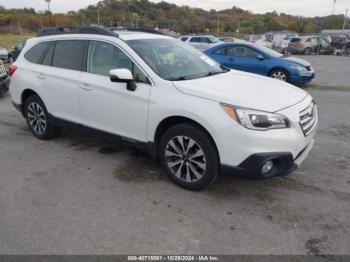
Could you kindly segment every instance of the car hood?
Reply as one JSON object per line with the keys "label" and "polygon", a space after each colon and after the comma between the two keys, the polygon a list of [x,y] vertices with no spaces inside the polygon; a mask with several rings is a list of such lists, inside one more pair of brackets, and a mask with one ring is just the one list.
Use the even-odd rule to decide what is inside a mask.
{"label": "car hood", "polygon": [[306,67],[306,66],[310,66],[310,63],[302,59],[294,57],[284,57],[281,59],[295,63],[297,63]]}
{"label": "car hood", "polygon": [[266,111],[273,112],[279,111],[296,104],[306,98],[308,94],[304,91],[296,87],[284,82],[266,77],[239,71],[231,70],[231,72],[198,79],[182,81],[175,81],[173,83],[178,90],[186,94],[195,96],[210,100],[237,106],[242,107]]}

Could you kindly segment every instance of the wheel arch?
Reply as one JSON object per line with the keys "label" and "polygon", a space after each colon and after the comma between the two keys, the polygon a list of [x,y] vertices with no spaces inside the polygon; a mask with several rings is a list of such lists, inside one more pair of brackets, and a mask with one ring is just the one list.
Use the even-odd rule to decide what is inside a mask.
{"label": "wheel arch", "polygon": [[27,89],[23,90],[23,91],[21,95],[21,112],[24,117],[24,104],[27,99],[32,96],[35,95],[39,97],[41,100],[41,98],[38,94],[38,93],[31,89]]}
{"label": "wheel arch", "polygon": [[154,146],[152,151],[151,154],[154,159],[158,158],[158,147],[160,139],[165,132],[171,127],[181,123],[187,123],[197,127],[207,135],[213,144],[215,148],[219,160],[220,162],[220,157],[219,152],[217,146],[213,137],[207,129],[201,124],[199,122],[192,119],[188,117],[177,115],[175,116],[170,116],[162,120],[158,125],[155,131],[154,136],[154,143],[153,141]]}

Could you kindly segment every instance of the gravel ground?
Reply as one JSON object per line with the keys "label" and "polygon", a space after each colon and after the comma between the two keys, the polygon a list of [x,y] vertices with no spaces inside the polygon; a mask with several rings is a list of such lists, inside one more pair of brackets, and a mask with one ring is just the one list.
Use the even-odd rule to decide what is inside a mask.
{"label": "gravel ground", "polygon": [[227,176],[220,178],[218,183],[209,190],[195,193],[183,190],[175,186],[165,178],[157,163],[146,156],[119,143],[99,136],[67,130],[56,140],[45,142],[35,139],[28,130],[24,120],[11,105],[9,95],[0,98],[0,254],[190,254],[194,253],[221,254],[350,254],[350,123],[350,78],[349,74],[350,58],[312,56],[307,58],[312,62],[318,73],[317,78],[308,88],[318,103],[320,114],[320,125],[315,147],[303,166],[291,176],[262,181],[245,180]]}

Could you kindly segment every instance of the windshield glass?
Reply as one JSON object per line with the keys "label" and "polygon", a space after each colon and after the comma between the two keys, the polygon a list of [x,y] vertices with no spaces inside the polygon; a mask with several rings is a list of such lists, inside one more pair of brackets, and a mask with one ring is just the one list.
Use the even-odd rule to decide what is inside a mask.
{"label": "windshield glass", "polygon": [[279,58],[284,56],[282,54],[267,47],[259,45],[259,49],[268,55],[274,57]]}
{"label": "windshield glass", "polygon": [[211,42],[212,43],[216,43],[221,41],[217,38],[212,36],[208,37],[208,38]]}
{"label": "windshield glass", "polygon": [[153,70],[157,74],[162,78],[166,80],[174,81],[187,80],[209,76],[220,73],[226,72],[214,61],[202,53],[190,46],[176,39],[144,39],[140,40],[129,40],[127,42]]}

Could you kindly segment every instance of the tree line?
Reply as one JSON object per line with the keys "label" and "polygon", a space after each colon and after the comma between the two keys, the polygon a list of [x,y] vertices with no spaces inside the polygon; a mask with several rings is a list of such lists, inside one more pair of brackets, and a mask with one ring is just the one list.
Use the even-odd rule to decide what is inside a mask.
{"label": "tree line", "polygon": [[37,11],[31,8],[15,9],[10,9],[0,6],[0,32],[14,31],[27,31],[31,32],[36,31],[41,27],[54,26],[62,26],[66,27],[70,26],[99,24],[105,26],[141,27],[146,28],[168,28],[182,34],[197,33],[207,33],[216,34],[219,23],[219,34],[255,34],[264,33],[268,31],[289,30],[301,33],[317,33],[324,29],[338,29],[342,28],[343,22],[343,15],[335,15],[323,17],[308,17],[294,16],[283,13],[271,12],[263,14],[257,14],[235,7],[221,11],[211,10],[207,11],[200,8],[194,8],[186,6],[178,6],[164,2],[154,3],[147,0],[103,0],[95,5],[90,5],[83,9],[66,13],[57,13],[49,14],[48,11]]}

